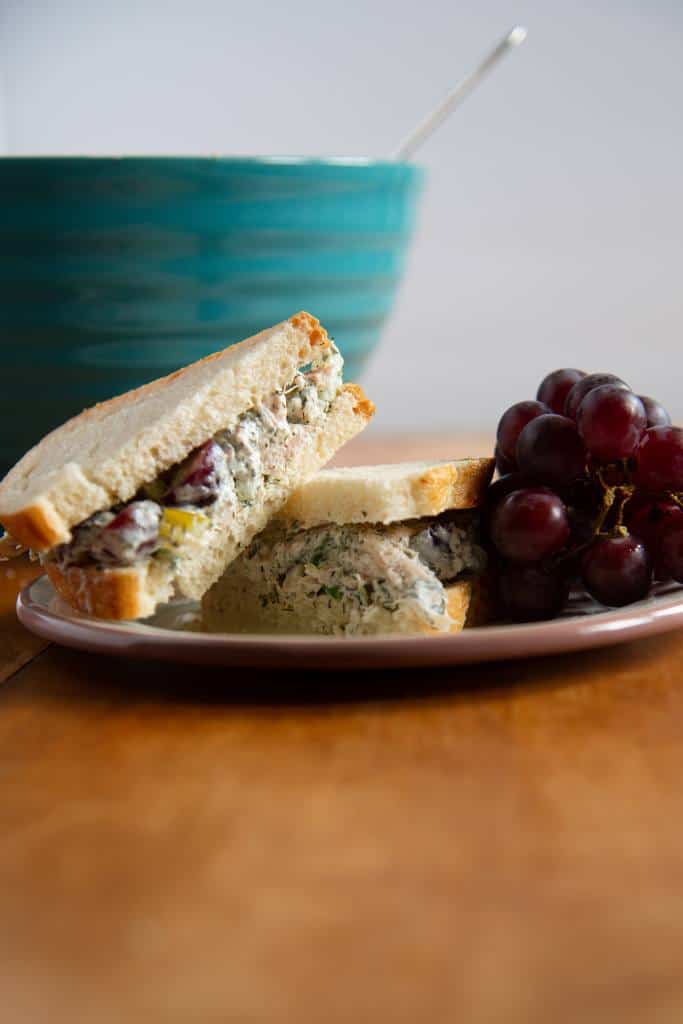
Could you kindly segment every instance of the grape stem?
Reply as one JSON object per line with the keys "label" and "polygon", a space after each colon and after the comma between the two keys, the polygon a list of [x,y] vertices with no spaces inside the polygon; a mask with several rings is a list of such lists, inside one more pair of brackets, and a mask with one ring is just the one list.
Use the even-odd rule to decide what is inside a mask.
{"label": "grape stem", "polygon": [[603,490],[602,506],[591,527],[592,534],[589,540],[583,542],[559,554],[555,561],[555,565],[559,565],[562,561],[575,556],[589,547],[597,537],[603,533],[603,529],[614,507],[618,494],[621,499],[618,506],[616,521],[613,528],[614,535],[624,536],[628,534],[628,530],[623,523],[624,509],[636,489],[632,483],[616,486],[609,485],[605,480],[601,469],[597,469],[596,476]]}
{"label": "grape stem", "polygon": [[[594,537],[601,532],[604,525],[616,499],[618,488],[607,484],[604,479],[602,470],[598,469],[596,475],[603,489],[603,500],[602,507],[593,525],[593,531]],[[623,501],[619,513],[619,525],[621,522],[621,517],[624,503]]]}
{"label": "grape stem", "polygon": [[615,527],[620,530],[623,526],[623,518],[625,508],[635,491],[635,488],[632,484],[627,486],[618,488],[618,490],[620,501],[617,512]]}
{"label": "grape stem", "polygon": [[573,557],[588,548],[602,529],[616,498],[617,489],[606,484],[599,470],[596,474],[603,489],[603,497],[602,506],[598,515],[592,524],[590,539],[567,549],[556,556],[552,566],[557,567],[564,561]]}

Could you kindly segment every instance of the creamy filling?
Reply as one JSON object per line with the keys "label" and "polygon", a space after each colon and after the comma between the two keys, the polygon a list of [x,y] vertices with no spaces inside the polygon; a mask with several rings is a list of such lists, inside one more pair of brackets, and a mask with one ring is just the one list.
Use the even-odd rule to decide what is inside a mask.
{"label": "creamy filling", "polygon": [[241,559],[242,568],[260,591],[260,606],[294,611],[301,602],[325,600],[337,608],[348,632],[354,632],[364,619],[382,612],[416,617],[438,628],[444,628],[448,618],[444,585],[464,576],[480,574],[486,568],[486,555],[478,541],[478,519],[475,512],[456,512],[427,522],[417,521],[389,526],[361,525],[324,525],[303,530],[294,529],[283,535],[276,530],[268,531],[255,540]]}
{"label": "creamy filling", "polygon": [[464,573],[480,574],[486,566],[486,554],[478,542],[475,517],[470,513],[463,513],[458,518],[437,519],[411,536],[409,546],[442,582],[451,582]]}
{"label": "creamy filling", "polygon": [[341,387],[343,359],[332,343],[317,364],[301,369],[287,387],[270,395],[267,400],[243,413],[233,427],[220,431],[189,454],[187,458],[141,488],[134,499],[93,515],[73,529],[71,541],[52,550],[46,557],[64,568],[75,565],[130,566],[151,558],[174,559],[185,535],[206,529],[215,508],[231,504],[236,508],[254,505],[271,482],[281,477],[290,458],[303,441],[304,433],[324,416]]}

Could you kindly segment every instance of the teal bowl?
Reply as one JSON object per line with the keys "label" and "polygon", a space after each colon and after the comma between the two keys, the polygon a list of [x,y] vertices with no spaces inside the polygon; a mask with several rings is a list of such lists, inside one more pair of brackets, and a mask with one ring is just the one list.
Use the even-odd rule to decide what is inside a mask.
{"label": "teal bowl", "polygon": [[141,384],[250,335],[304,308],[317,315],[336,339],[347,362],[347,377],[356,378],[378,338],[399,284],[414,221],[423,172],[412,164],[349,159],[237,158],[55,158],[0,158],[0,349],[3,386],[0,441],[0,475],[47,431],[90,404]]}

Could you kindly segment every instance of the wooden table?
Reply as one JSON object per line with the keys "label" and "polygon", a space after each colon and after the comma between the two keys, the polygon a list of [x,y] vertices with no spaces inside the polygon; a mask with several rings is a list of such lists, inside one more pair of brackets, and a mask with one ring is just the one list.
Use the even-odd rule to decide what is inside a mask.
{"label": "wooden table", "polygon": [[[211,1022],[539,1022],[677,1022],[683,1021],[683,634],[581,655],[449,670],[342,676],[196,670],[95,657],[44,645],[15,624],[10,599],[31,568],[5,570],[0,638],[0,1018],[4,1024]],[[458,452],[458,444],[439,437],[388,446],[380,437],[350,450],[356,460]]]}

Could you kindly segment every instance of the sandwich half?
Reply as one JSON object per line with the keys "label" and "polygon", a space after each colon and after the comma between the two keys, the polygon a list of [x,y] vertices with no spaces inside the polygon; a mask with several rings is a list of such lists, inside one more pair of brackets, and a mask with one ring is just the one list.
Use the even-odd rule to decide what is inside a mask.
{"label": "sandwich half", "polygon": [[0,483],[0,521],[14,540],[38,553],[56,590],[76,609],[101,618],[132,619],[151,615],[158,604],[177,594],[198,599],[286,501],[292,491],[320,469],[342,445],[365,426],[375,409],[357,385],[342,383],[342,357],[318,320],[303,311],[286,321],[166,377],[91,408],[58,428],[30,450]]}
{"label": "sandwich half", "polygon": [[207,630],[354,635],[389,633],[449,633],[487,620],[489,608],[485,553],[479,542],[478,509],[495,468],[491,459],[472,459],[454,462],[416,463],[324,470],[294,492],[278,517],[259,535],[202,598],[202,619]]}

